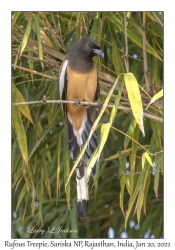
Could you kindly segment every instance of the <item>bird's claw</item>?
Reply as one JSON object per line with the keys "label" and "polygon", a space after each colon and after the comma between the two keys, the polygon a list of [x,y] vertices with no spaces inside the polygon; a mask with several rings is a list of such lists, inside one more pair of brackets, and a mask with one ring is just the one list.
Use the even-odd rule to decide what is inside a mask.
{"label": "bird's claw", "polygon": [[98,100],[98,101],[95,102],[99,105],[96,107],[97,112],[98,111],[100,111],[102,107],[102,102]]}
{"label": "bird's claw", "polygon": [[72,100],[74,101],[74,103],[77,107],[81,107],[82,106],[80,102],[80,100],[76,99]]}

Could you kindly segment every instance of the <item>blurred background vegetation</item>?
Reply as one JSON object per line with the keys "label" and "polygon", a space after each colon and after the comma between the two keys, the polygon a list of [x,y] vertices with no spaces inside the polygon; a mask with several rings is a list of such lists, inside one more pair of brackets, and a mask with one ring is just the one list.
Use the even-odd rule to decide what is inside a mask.
{"label": "blurred background vegetation", "polygon": [[[119,238],[123,237],[136,238],[163,237],[163,105],[162,97],[153,103],[145,110],[152,97],[163,89],[163,12],[23,12],[12,12],[12,103],[36,101],[42,101],[43,95],[49,100],[60,100],[59,92],[57,88],[59,81],[59,69],[63,59],[70,46],[78,39],[84,37],[90,37],[98,42],[105,54],[104,58],[94,58],[98,69],[98,78],[101,92],[100,99],[103,103],[117,76],[128,71],[133,73],[141,88],[141,94],[144,113],[144,120],[145,138],[140,130],[133,117],[131,110],[127,110],[130,106],[126,89],[124,88],[115,120],[113,125],[118,131],[111,129],[97,165],[97,173],[89,182],[90,197],[89,208],[89,217],[84,220],[78,218],[76,210],[76,185],[75,174],[72,176],[65,193],[65,185],[73,164],[65,145],[65,122],[60,104],[36,104],[12,106],[12,238],[106,238],[110,237]],[[46,231],[49,226],[67,228],[74,230],[76,232],[52,234]],[[42,235],[18,230],[22,226],[33,226],[37,230],[45,228],[46,232]],[[100,121],[101,124],[108,122],[111,109],[107,108]],[[142,156],[146,149],[149,153],[153,166],[150,165],[148,161],[142,162]],[[119,88],[117,86],[109,102],[113,104]],[[100,129],[97,130],[100,138]]]}

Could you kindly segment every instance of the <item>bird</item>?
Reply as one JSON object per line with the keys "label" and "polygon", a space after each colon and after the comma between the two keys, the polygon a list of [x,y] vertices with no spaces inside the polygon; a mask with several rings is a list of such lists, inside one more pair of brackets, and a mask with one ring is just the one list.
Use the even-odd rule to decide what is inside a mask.
{"label": "bird", "polygon": [[[97,77],[97,70],[92,58],[97,55],[103,57],[105,56],[98,43],[90,38],[85,38],[80,39],[70,47],[64,59],[60,68],[60,76],[59,80],[60,94],[60,100],[74,100],[76,104],[68,103],[62,103],[62,108],[66,122],[66,146],[74,163],[78,157],[81,150],[87,140],[96,117],[96,108],[93,106],[84,106],[80,105],[81,101],[91,102],[98,101],[100,90]],[[89,200],[88,183],[90,175],[94,175],[96,171],[96,167],[94,166],[90,174],[87,173],[87,165],[91,156],[97,147],[97,135],[96,130],[92,135],[85,152],[75,170],[76,172],[77,194],[77,212],[80,218],[84,218],[88,217],[88,202]]]}

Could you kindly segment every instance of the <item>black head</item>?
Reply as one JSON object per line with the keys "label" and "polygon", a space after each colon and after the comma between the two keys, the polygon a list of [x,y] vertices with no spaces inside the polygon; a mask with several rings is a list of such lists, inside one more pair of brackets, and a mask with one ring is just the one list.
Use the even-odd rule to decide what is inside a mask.
{"label": "black head", "polygon": [[89,38],[83,38],[81,39],[80,39],[69,49],[68,54],[68,58],[69,56],[73,57],[72,56],[80,58],[86,58],[90,57],[91,58],[97,55],[104,57],[104,54],[97,42]]}

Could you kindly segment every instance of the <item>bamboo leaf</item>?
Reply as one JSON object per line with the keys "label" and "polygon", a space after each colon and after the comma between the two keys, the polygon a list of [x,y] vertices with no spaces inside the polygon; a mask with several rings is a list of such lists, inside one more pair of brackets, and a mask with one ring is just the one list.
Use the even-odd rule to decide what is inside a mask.
{"label": "bamboo leaf", "polygon": [[47,168],[46,164],[46,160],[44,158],[43,161],[44,169],[43,180],[46,187],[47,192],[50,199],[51,199],[51,195],[52,197],[51,192],[51,188],[50,181]]}
{"label": "bamboo leaf", "polygon": [[153,167],[153,164],[151,159],[148,153],[147,152],[143,153],[145,154],[145,157],[151,166]]}
{"label": "bamboo leaf", "polygon": [[[26,102],[26,101],[19,90],[17,88],[13,83],[12,86],[12,101],[13,103],[20,102]],[[28,105],[19,105],[18,108],[23,115],[33,124],[33,122],[32,117],[30,112],[29,107]]]}
{"label": "bamboo leaf", "polygon": [[14,12],[13,16],[12,17],[12,28],[14,26],[17,20],[21,13],[22,12]]}
{"label": "bamboo leaf", "polygon": [[141,179],[140,176],[138,180],[132,196],[131,197],[129,201],[128,209],[126,213],[125,222],[125,227],[126,229],[127,222],[132,209],[133,209],[133,206],[137,197],[138,193],[140,189],[141,181]]}
{"label": "bamboo leaf", "polygon": [[153,164],[151,159],[147,152],[144,152],[142,156],[142,170],[144,168],[145,160],[145,158],[152,167],[153,167]]}
{"label": "bamboo leaf", "polygon": [[93,17],[93,22],[91,30],[90,37],[91,39],[96,40],[97,32],[98,18],[98,11],[95,15],[94,19]]}
{"label": "bamboo leaf", "polygon": [[20,56],[20,58],[26,46],[32,27],[32,23],[33,21],[32,17],[31,17],[28,22],[24,35],[21,43]]}
{"label": "bamboo leaf", "polygon": [[[34,154],[35,154],[38,149],[38,148],[47,135],[51,130],[55,124],[55,122],[53,122],[48,128],[43,131],[42,130],[42,134],[40,134],[40,138],[39,139],[35,144],[30,153],[29,158],[30,160],[31,158]],[[41,126],[39,122],[38,124],[38,128],[41,129],[43,129],[39,126]]]}
{"label": "bamboo leaf", "polygon": [[[109,161],[119,158],[119,154],[117,154],[119,153],[115,154],[103,160],[108,161]],[[131,148],[121,151],[121,154],[125,154],[130,155],[128,154],[132,153],[132,148]],[[149,147],[149,145],[144,145],[142,148],[141,146],[137,146],[137,151],[139,151],[143,150],[143,147],[146,149],[150,148]]]}
{"label": "bamboo leaf", "polygon": [[[160,174],[161,164],[163,161],[162,153],[158,154],[156,154],[155,157],[155,161],[154,165],[155,164],[153,169],[155,170],[154,175],[154,191],[156,195],[157,199],[158,198],[158,194],[159,178]],[[160,151],[160,148],[157,148],[156,151]]]}
{"label": "bamboo leaf", "polygon": [[22,218],[22,224],[23,224],[25,217],[27,209],[27,208],[29,201],[29,196],[28,194],[25,198],[25,205],[24,212]]}
{"label": "bamboo leaf", "polygon": [[18,201],[16,208],[16,212],[17,211],[20,204],[27,192],[27,188],[26,183],[24,184],[19,196]]}
{"label": "bamboo leaf", "polygon": [[94,177],[94,181],[92,187],[93,189],[93,187],[100,177],[106,165],[106,162],[104,162],[100,167],[99,171],[96,173]]}
{"label": "bamboo leaf", "polygon": [[[131,137],[133,135],[136,125],[137,125],[136,120],[133,116],[130,123],[130,124],[126,133],[127,135]],[[124,145],[124,149],[126,149],[130,140],[130,138],[126,136],[125,135]]]}
{"label": "bamboo leaf", "polygon": [[139,140],[139,131],[140,133],[138,126],[137,126],[134,131],[133,136],[132,136],[135,141],[132,141],[132,153],[130,157],[130,171],[131,175],[128,177],[128,181],[130,186],[131,194],[132,194],[134,187],[134,182],[135,178],[134,174],[136,165],[136,156],[138,151],[138,147],[136,142],[134,142]]}
{"label": "bamboo leaf", "polygon": [[59,193],[60,195],[60,179],[61,165],[61,138],[62,134],[61,132],[59,137],[58,144],[58,152],[57,156],[58,154],[57,163],[57,180],[56,184],[57,182],[56,188],[57,186],[56,191],[57,198]]}
{"label": "bamboo leaf", "polygon": [[15,131],[17,136],[19,147],[23,158],[26,164],[28,165],[28,154],[27,141],[26,134],[23,123],[21,117],[21,116],[17,107],[13,106],[15,107],[12,107],[12,112],[13,122],[15,127]]}
{"label": "bamboo leaf", "polygon": [[108,25],[110,32],[112,40],[111,43],[112,41],[112,57],[113,61],[116,74],[118,75],[125,72],[125,70],[122,62],[120,53],[119,52],[118,47],[116,43],[115,31],[114,30],[111,23],[109,21]]}
{"label": "bamboo leaf", "polygon": [[150,12],[146,12],[146,14],[149,18],[155,22],[157,22],[157,20],[155,16]]}
{"label": "bamboo leaf", "polygon": [[132,73],[125,73],[124,75],[124,79],[128,95],[128,96],[133,113],[134,116],[139,126],[139,127],[143,134],[143,136],[145,136],[143,122],[143,109],[141,97],[139,87],[136,79]]}
{"label": "bamboo leaf", "polygon": [[108,135],[110,130],[111,124],[109,123],[105,123],[107,124],[102,124],[101,127],[100,138],[100,142],[97,148],[92,155],[88,163],[88,167],[87,169],[88,175],[91,173],[92,169],[95,164],[96,160],[97,162],[99,158],[102,150],[105,144],[108,137]]}
{"label": "bamboo leaf", "polygon": [[[66,195],[67,203],[69,210],[71,210],[70,205],[70,181],[67,185],[66,187],[67,180],[69,175],[70,177],[70,160],[69,160],[70,158],[66,148],[66,144],[64,144],[63,159],[64,175],[64,180]],[[66,141],[65,132],[63,135],[63,141]]]}
{"label": "bamboo leaf", "polygon": [[[29,67],[31,71],[31,73],[30,73],[33,87],[36,89],[34,85],[34,76],[33,71],[34,67],[33,64],[33,60],[30,60],[29,63]],[[29,56],[32,58],[33,56],[33,51],[28,51]]]}
{"label": "bamboo leaf", "polygon": [[43,201],[43,195],[40,195],[39,204],[39,212],[38,210],[39,214],[39,218],[41,222],[42,225],[43,223],[43,216],[41,215],[43,215],[42,211]]}
{"label": "bamboo leaf", "polygon": [[[124,192],[126,181],[126,177],[124,176],[123,175],[120,179],[120,207],[122,211],[124,216],[125,216],[124,207]],[[120,151],[119,155],[120,153],[119,164],[120,162],[119,169],[119,174],[126,174],[126,156],[125,154],[123,155],[122,156]]]}
{"label": "bamboo leaf", "polygon": [[143,207],[144,214],[146,215],[146,205],[148,192],[150,185],[151,178],[151,174],[148,174],[147,180],[144,191],[145,192],[144,196]]}
{"label": "bamboo leaf", "polygon": [[163,89],[160,91],[152,97],[150,102],[146,108],[147,109],[150,105],[151,104],[157,100],[158,99],[162,97],[163,95]]}
{"label": "bamboo leaf", "polygon": [[13,143],[12,148],[12,173],[15,173],[15,171],[20,160],[21,156],[21,152],[19,148],[18,142],[17,140]]}
{"label": "bamboo leaf", "polygon": [[39,14],[35,14],[37,15],[34,15],[35,26],[36,30],[38,45],[39,53],[39,59],[42,60],[43,60],[43,53],[42,44],[40,30],[40,19]]}
{"label": "bamboo leaf", "polygon": [[140,185],[141,183],[140,188],[140,189],[137,202],[137,218],[139,225],[140,223],[140,217],[142,206],[143,206],[144,198],[146,194],[145,192],[146,190],[145,188],[147,184],[147,180],[149,173],[150,175],[149,170],[149,165],[147,164],[145,165],[140,177],[141,180]]}
{"label": "bamboo leaf", "polygon": [[71,12],[65,12],[61,11],[63,12],[58,12],[57,15],[59,17],[62,19],[64,19],[70,21],[74,23],[76,22],[76,17],[74,14],[73,16]]}
{"label": "bamboo leaf", "polygon": [[[71,228],[73,229],[78,228],[77,213],[77,205],[75,201],[73,204],[73,205],[70,216]],[[78,238],[78,234],[77,230],[75,231],[76,230],[72,230],[71,235],[72,238]]]}
{"label": "bamboo leaf", "polygon": [[118,107],[121,97],[123,89],[123,83],[122,83],[118,92],[118,94],[116,98],[115,97],[115,102],[113,107],[111,113],[109,121],[112,126],[112,124],[116,116],[117,111]]}

